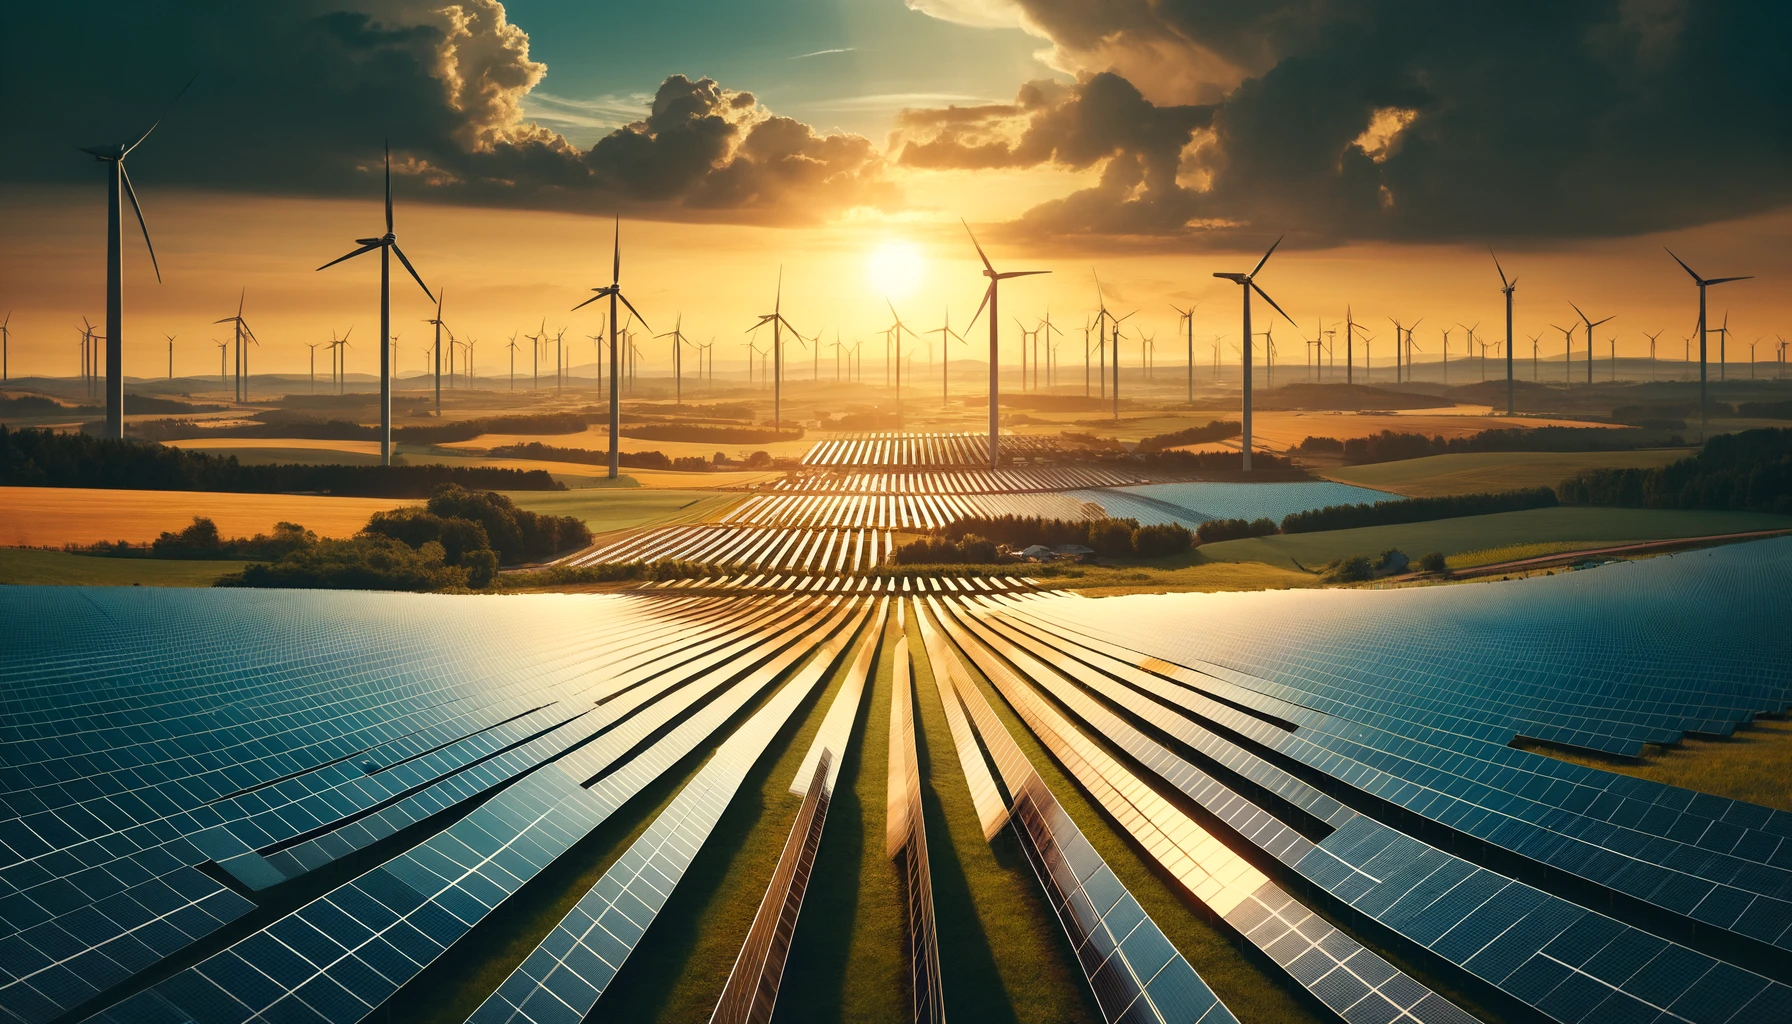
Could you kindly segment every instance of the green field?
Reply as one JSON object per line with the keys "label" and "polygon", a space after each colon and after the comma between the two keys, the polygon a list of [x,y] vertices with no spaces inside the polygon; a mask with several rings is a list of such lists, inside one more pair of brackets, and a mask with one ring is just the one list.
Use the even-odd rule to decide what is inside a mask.
{"label": "green field", "polygon": [[246,563],[234,560],[192,560],[117,558],[70,554],[65,552],[15,548],[0,548],[0,585],[42,585],[206,587],[220,575],[240,570]]}
{"label": "green field", "polygon": [[1396,548],[1414,557],[1438,550],[1447,556],[1502,547],[1572,541],[1587,548],[1634,542],[1763,530],[1792,528],[1792,517],[1746,512],[1635,509],[1580,506],[1559,507],[1349,530],[1260,537],[1202,545],[1197,551],[1208,560],[1253,561],[1312,570],[1332,559]]}
{"label": "green field", "polygon": [[1560,759],[1741,801],[1792,811],[1792,793],[1785,781],[1792,776],[1792,721],[1762,719],[1740,728],[1731,737],[1715,738],[1688,737],[1676,746],[1646,745],[1644,757],[1637,759],[1603,757],[1522,742],[1516,745]]}
{"label": "green field", "polygon": [[716,492],[625,487],[598,487],[558,491],[517,491],[505,492],[519,508],[539,513],[578,517],[596,534],[626,529],[677,522],[694,522],[713,518],[742,498],[738,495],[720,494]]}
{"label": "green field", "polygon": [[1532,452],[1460,453],[1326,470],[1319,475],[1339,482],[1417,497],[1490,492],[1553,485],[1587,468],[1653,468],[1693,455],[1697,449],[1676,448],[1605,452]]}

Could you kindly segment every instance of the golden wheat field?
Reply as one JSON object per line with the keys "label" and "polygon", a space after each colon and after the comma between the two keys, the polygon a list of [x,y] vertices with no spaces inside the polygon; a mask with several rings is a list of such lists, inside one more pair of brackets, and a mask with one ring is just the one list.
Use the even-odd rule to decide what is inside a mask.
{"label": "golden wheat field", "polygon": [[246,536],[269,531],[277,521],[293,521],[324,536],[349,536],[361,528],[373,512],[419,502],[399,499],[209,492],[30,487],[0,487],[0,546],[56,546],[121,540],[136,543],[152,540],[162,532],[182,529],[198,514],[212,518],[225,536]]}

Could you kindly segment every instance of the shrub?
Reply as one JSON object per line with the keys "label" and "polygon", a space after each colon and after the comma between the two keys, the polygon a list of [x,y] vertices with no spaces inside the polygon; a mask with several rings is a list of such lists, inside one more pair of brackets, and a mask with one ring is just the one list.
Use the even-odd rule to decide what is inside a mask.
{"label": "shrub", "polygon": [[1212,520],[1199,524],[1195,534],[1201,544],[1250,537],[1271,535],[1278,532],[1278,527],[1273,520],[1265,517],[1250,521],[1239,519]]}
{"label": "shrub", "polygon": [[1544,487],[1503,492],[1384,501],[1369,505],[1340,505],[1291,514],[1283,519],[1281,527],[1283,533],[1302,533],[1417,522],[1555,506],[1558,502],[1555,490]]}
{"label": "shrub", "polygon": [[1087,545],[1099,554],[1111,556],[1125,556],[1133,553],[1132,538],[1136,523],[1127,520],[1103,519],[1091,522],[1088,527],[1088,538]]}
{"label": "shrub", "polygon": [[362,532],[392,537],[416,549],[431,541],[441,544],[445,553],[445,564],[460,565],[466,555],[483,550],[490,550],[490,541],[482,523],[458,516],[443,517],[425,508],[405,507],[386,512],[378,512],[373,515]]}
{"label": "shrub", "polygon": [[1301,441],[1296,450],[1308,453],[1342,453],[1345,449],[1345,443],[1330,437],[1322,437],[1309,435]]}
{"label": "shrub", "polygon": [[712,462],[700,456],[682,456],[672,460],[672,469],[685,472],[708,472],[714,468]]}
{"label": "shrub", "polygon": [[1447,570],[1446,557],[1440,552],[1434,551],[1424,554],[1419,560],[1419,565],[1422,570],[1429,573],[1441,573]]}
{"label": "shrub", "polygon": [[223,587],[273,587],[372,590],[428,591],[467,586],[469,569],[445,564],[442,544],[431,541],[416,549],[390,536],[364,533],[347,540],[326,539],[309,548],[291,553],[273,564],[252,563],[239,572],[220,577],[213,585]]}
{"label": "shrub", "polygon": [[1191,545],[1192,536],[1186,528],[1176,523],[1143,525],[1134,530],[1131,537],[1133,552],[1140,557],[1158,557],[1187,551]]}
{"label": "shrub", "polygon": [[1168,433],[1146,437],[1139,442],[1138,452],[1156,452],[1184,445],[1196,444],[1227,439],[1241,435],[1242,427],[1240,421],[1227,421],[1215,420],[1202,427],[1193,427]]}
{"label": "shrub", "polygon": [[925,538],[897,548],[894,557],[895,564],[914,565],[953,564],[996,564],[1013,560],[1009,557],[1002,555],[993,541],[973,534],[965,536],[955,541],[937,538]]}
{"label": "shrub", "polygon": [[427,504],[427,512],[443,518],[460,518],[479,524],[502,561],[512,563],[546,556],[566,549],[591,543],[591,533],[581,519],[543,515],[517,508],[508,496],[488,491],[473,491],[451,484],[435,490]]}
{"label": "shrub", "polygon": [[1368,556],[1354,555],[1328,562],[1322,570],[1322,579],[1327,582],[1361,582],[1372,578],[1375,573]]}

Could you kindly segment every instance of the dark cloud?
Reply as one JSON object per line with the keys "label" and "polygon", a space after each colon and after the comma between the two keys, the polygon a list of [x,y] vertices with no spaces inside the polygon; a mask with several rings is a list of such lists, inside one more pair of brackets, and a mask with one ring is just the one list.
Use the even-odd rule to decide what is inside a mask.
{"label": "dark cloud", "polygon": [[528,39],[497,0],[465,0],[439,5],[399,0],[354,0],[355,10],[337,10],[343,0],[284,0],[276,5],[167,0],[133,5],[41,5],[9,16],[21,39],[43,40],[46,45],[16,48],[0,66],[1,180],[86,181],[98,174],[74,147],[133,136],[160,115],[182,80],[197,70],[201,77],[131,164],[136,181],[260,192],[320,195],[364,194],[378,166],[381,139],[390,138],[402,188],[443,201],[719,220],[785,221],[823,218],[857,205],[891,205],[898,201],[875,146],[858,135],[826,135],[761,108],[753,94],[675,75],[662,82],[648,116],[582,149],[522,116],[522,103],[547,70],[528,55]]}
{"label": "dark cloud", "polygon": [[[908,112],[902,122],[903,162],[936,166],[1010,166],[1050,162],[1078,168],[1090,150],[1107,152],[1100,185],[1033,210],[1018,226],[1033,233],[1120,232],[1189,239],[1288,232],[1313,244],[1360,239],[1564,238],[1618,236],[1706,223],[1782,207],[1792,199],[1785,167],[1792,154],[1792,64],[1782,53],[1792,34],[1792,4],[1694,3],[1689,0],[1561,0],[1496,4],[1439,4],[1414,0],[1270,0],[1252,5],[1201,0],[1016,0],[1028,24],[1054,41],[1056,61],[1080,73],[1081,84],[1059,96],[1050,112],[1009,110],[955,118],[936,112]],[[1086,106],[1095,90],[1117,93],[1112,77],[1130,82],[1161,111],[1211,110],[1208,120],[1137,121],[1160,131],[1112,130],[1106,118],[1071,119],[1071,142],[1030,150],[1020,142],[1036,126]],[[1168,140],[1182,133],[1178,175],[1168,182],[1162,172]]]}

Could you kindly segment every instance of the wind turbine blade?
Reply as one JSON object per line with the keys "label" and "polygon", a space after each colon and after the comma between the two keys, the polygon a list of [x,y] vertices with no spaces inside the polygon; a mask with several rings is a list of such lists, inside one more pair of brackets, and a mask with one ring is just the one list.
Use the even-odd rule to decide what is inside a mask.
{"label": "wind turbine blade", "polygon": [[316,269],[320,271],[334,265],[354,257],[379,248],[380,244],[377,241],[370,244],[365,245],[343,256],[329,262]]}
{"label": "wind turbine blade", "polygon": [[[149,136],[159,125],[161,118],[159,118],[136,141],[123,148],[119,155],[120,161],[149,137]],[[199,75],[195,73],[170,102],[171,107],[184,95]]]}
{"label": "wind turbine blade", "polygon": [[384,166],[385,186],[385,216],[386,230],[388,234],[393,232],[393,205],[392,200],[389,139],[385,144]]}
{"label": "wind turbine blade", "polygon": [[1281,242],[1285,237],[1285,235],[1275,241],[1253,270],[1249,276],[1254,277],[1262,268]]}
{"label": "wind turbine blade", "polygon": [[1249,286],[1254,290],[1292,325],[1298,329],[1298,324],[1266,293],[1252,281]]}
{"label": "wind turbine blade", "polygon": [[140,225],[155,271],[158,283],[161,281],[159,267],[141,209],[128,175],[121,162],[119,168],[120,177]]}
{"label": "wind turbine blade", "polygon": [[968,224],[962,217],[960,222],[965,228],[973,243],[979,256],[987,271],[991,274],[995,274],[993,266],[975,238],[974,233],[969,229]]}
{"label": "wind turbine blade", "polygon": [[620,264],[620,246],[619,242],[620,230],[620,220],[618,214],[614,223],[613,246],[613,286],[619,284]]}
{"label": "wind turbine blade", "polygon": [[1715,279],[1704,282],[1707,285],[1713,285],[1743,280],[1753,279],[1753,275],[1747,275],[1745,276],[1738,276]]}
{"label": "wind turbine blade", "polygon": [[[428,297],[435,298],[395,241],[391,246],[394,253]],[[440,314],[440,308],[438,304],[438,317]]]}
{"label": "wind turbine blade", "polygon": [[1571,302],[1571,307],[1573,307],[1585,323],[1591,324],[1590,320],[1582,310],[1575,304]]}
{"label": "wind turbine blade", "polygon": [[976,312],[967,324],[967,330],[974,326],[981,313],[988,303],[996,287],[996,282],[992,280],[990,286],[987,288]]}
{"label": "wind turbine blade", "polygon": [[1676,255],[1664,246],[1664,250],[1689,274],[1695,282],[1702,284],[1707,284],[1695,272]]}
{"label": "wind turbine blade", "polygon": [[1040,270],[1042,271],[1005,272],[997,275],[997,278],[1001,280],[1023,276],[1030,276],[1042,274],[1048,274],[1052,271]]}
{"label": "wind turbine blade", "polygon": [[633,307],[618,289],[615,293],[618,299],[628,308],[630,312],[635,318],[640,319],[644,326],[651,330],[650,326],[643,316]]}
{"label": "wind turbine blade", "polygon": [[1509,288],[1516,282],[1509,282],[1503,272],[1503,269],[1498,261],[1497,256],[1490,247],[1489,251],[1496,265],[1496,270],[1501,278],[1503,288]]}

